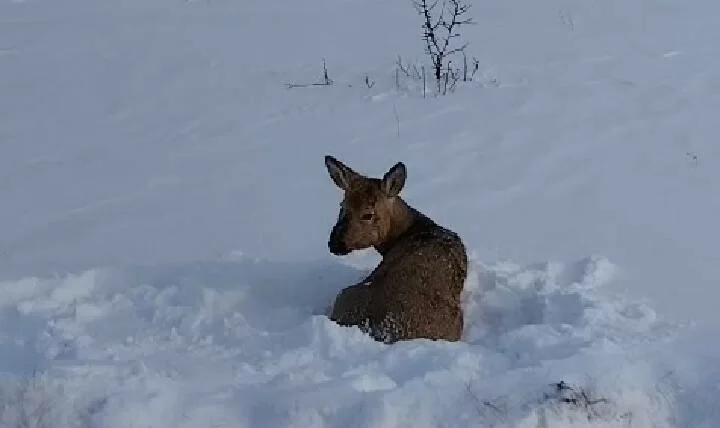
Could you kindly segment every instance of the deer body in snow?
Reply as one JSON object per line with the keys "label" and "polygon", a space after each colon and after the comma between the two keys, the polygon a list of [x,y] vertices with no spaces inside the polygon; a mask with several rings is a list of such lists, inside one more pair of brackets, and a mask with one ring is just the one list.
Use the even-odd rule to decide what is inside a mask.
{"label": "deer body in snow", "polygon": [[325,163],[332,180],[344,193],[341,209],[328,241],[329,251],[335,255],[345,255],[355,250],[373,247],[382,255],[382,262],[360,283],[346,287],[337,295],[329,318],[343,326],[358,326],[377,340],[387,343],[418,338],[437,339],[456,341],[461,339],[463,328],[463,317],[460,298],[467,275],[468,260],[465,247],[457,234],[437,224],[428,217],[409,205],[399,195],[406,181],[406,166],[399,161],[380,179],[361,175],[331,156],[325,156]]}

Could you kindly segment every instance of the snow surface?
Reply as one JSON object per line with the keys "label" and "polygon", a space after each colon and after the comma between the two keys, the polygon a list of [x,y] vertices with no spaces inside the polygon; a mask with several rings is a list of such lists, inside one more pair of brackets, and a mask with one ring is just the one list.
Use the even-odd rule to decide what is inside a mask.
{"label": "snow surface", "polygon": [[[481,67],[475,79],[448,96],[423,98],[416,83],[403,78],[397,88],[394,63],[398,54],[408,61],[424,61],[416,14],[408,1],[350,0],[243,2],[224,0],[0,0],[0,403],[0,425],[17,428],[23,415],[33,415],[39,427],[456,427],[477,426],[554,427],[572,426],[715,427],[720,420],[720,324],[717,320],[720,198],[720,60],[720,5],[715,0],[473,1],[474,25],[463,33]],[[461,234],[472,254],[472,269],[465,288],[466,332],[462,343],[415,341],[385,346],[353,329],[338,327],[324,315],[336,292],[365,275],[378,258],[368,251],[340,259],[329,256],[325,244],[340,201],[321,160],[326,153],[336,156],[361,172],[378,176],[399,159],[407,163],[409,178],[403,194],[410,203]],[[288,89],[286,84],[319,80],[324,57],[333,86]],[[559,381],[586,390],[592,405],[572,404],[573,391],[554,389]]]}

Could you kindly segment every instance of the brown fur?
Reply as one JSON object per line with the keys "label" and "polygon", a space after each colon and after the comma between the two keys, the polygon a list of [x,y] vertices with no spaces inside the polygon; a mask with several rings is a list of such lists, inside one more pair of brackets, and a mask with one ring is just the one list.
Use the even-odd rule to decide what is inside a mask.
{"label": "brown fur", "polygon": [[358,326],[377,340],[388,343],[415,338],[442,339],[450,341],[461,340],[463,328],[463,316],[460,304],[460,297],[467,274],[467,257],[465,247],[457,234],[438,225],[434,221],[410,206],[398,195],[404,184],[406,176],[405,166],[399,162],[389,170],[382,179],[370,178],[357,173],[331,156],[326,156],[325,162],[332,179],[345,192],[338,220],[331,233],[328,246],[332,254],[343,255],[362,248],[374,247],[384,258],[365,280],[342,290],[336,297],[330,318],[341,325]]}

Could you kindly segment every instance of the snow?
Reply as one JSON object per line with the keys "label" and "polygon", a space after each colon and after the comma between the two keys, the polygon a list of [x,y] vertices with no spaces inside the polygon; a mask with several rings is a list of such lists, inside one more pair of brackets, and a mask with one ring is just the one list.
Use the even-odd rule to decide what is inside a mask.
{"label": "snow", "polygon": [[[617,0],[473,1],[472,15],[479,24],[462,32],[480,66],[476,79],[444,97],[423,98],[420,85],[403,77],[397,88],[394,61],[424,62],[416,15],[409,2],[315,0],[241,3],[227,0],[0,1],[0,426],[19,427],[23,414],[45,415],[43,427],[389,427],[550,426],[715,427],[720,418],[717,269],[720,213],[719,136],[720,74],[717,18],[720,8],[714,1]],[[379,176],[400,159],[408,166],[405,200],[462,236],[471,253],[471,269],[463,298],[467,328],[462,343],[411,341],[389,346],[374,342],[355,328],[338,327],[324,316],[336,293],[365,274],[379,259],[370,250],[342,258],[330,257],[325,244],[340,201],[321,160],[330,153],[362,173]],[[311,83],[320,79],[325,58],[333,86],[287,89],[287,83]],[[580,389],[601,400],[585,407]],[[553,387],[562,380],[574,389]]]}
{"label": "snow", "polygon": [[[439,421],[448,426],[481,426],[500,422],[515,426],[532,423],[546,411],[551,422],[563,420],[562,413],[554,414],[549,403],[534,404],[557,381],[588,383],[616,403],[607,411],[614,419],[631,412],[633,420],[648,422],[640,426],[672,426],[672,396],[653,383],[660,381],[642,356],[649,341],[660,343],[675,329],[659,320],[646,305],[602,297],[598,289],[611,278],[615,267],[604,258],[587,258],[568,265],[519,266],[508,264],[474,267],[464,296],[467,313],[466,340],[460,343],[435,343],[423,340],[388,346],[373,341],[358,330],[337,326],[321,313],[336,287],[332,280],[351,280],[364,273],[358,269],[308,264],[295,267],[255,261],[238,261],[91,271],[75,276],[2,284],[8,296],[2,303],[2,317],[14,315],[24,330],[6,332],[4,356],[4,371],[45,370],[64,381],[78,403],[103,400],[93,419],[96,426],[216,426],[345,426],[351,421],[359,426],[394,425],[435,426]],[[282,278],[298,278],[299,284]]]}

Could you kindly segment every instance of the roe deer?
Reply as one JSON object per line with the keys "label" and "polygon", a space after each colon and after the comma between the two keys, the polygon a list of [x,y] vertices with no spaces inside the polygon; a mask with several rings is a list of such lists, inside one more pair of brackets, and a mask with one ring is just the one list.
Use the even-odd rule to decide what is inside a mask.
{"label": "roe deer", "polygon": [[345,192],[338,218],[329,237],[328,248],[333,255],[345,255],[355,250],[373,247],[382,257],[381,263],[360,283],[344,288],[336,298],[329,318],[343,326],[358,326],[376,340],[387,343],[417,338],[438,339],[457,341],[461,339],[463,328],[463,316],[460,304],[460,296],[466,279],[468,260],[465,247],[457,234],[440,226],[428,217],[407,204],[399,195],[406,181],[406,166],[401,162],[396,163],[381,179],[367,177],[356,172],[332,156],[325,156],[325,163],[332,181]]}

